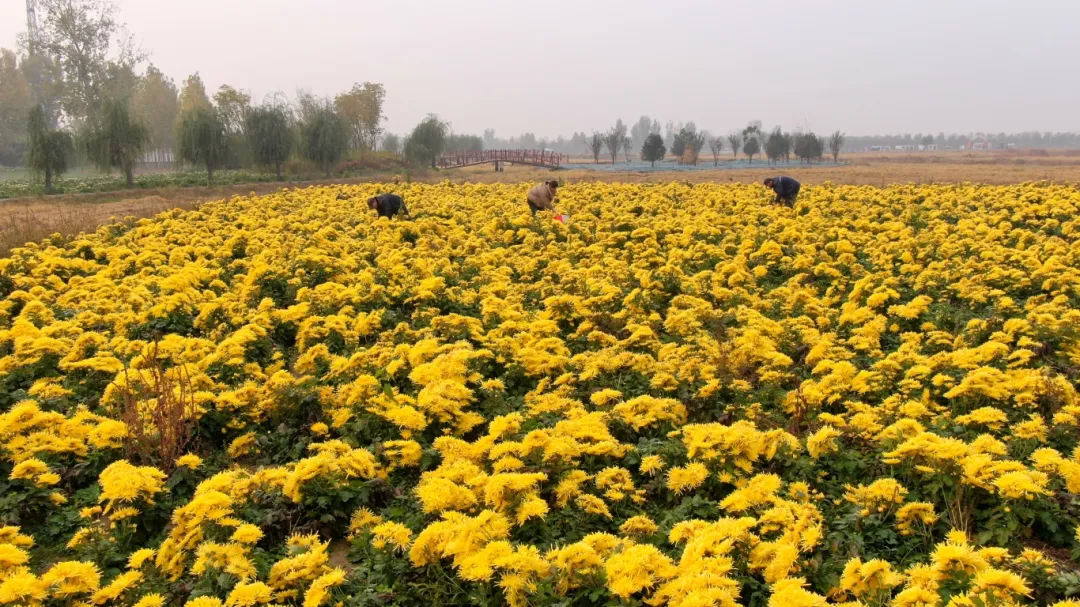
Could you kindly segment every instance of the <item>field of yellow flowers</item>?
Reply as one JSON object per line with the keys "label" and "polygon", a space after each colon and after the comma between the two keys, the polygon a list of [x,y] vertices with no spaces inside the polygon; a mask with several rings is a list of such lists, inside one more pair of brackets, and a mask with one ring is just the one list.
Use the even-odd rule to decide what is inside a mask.
{"label": "field of yellow flowers", "polygon": [[1063,185],[806,187],[796,209],[775,206],[760,185],[574,183],[559,190],[567,224],[529,215],[523,196],[530,185],[383,185],[406,196],[414,221],[376,219],[363,201],[381,189],[375,185],[311,188],[208,204],[198,210],[105,227],[70,242],[27,245],[0,265],[0,605],[253,607],[257,605],[625,605],[817,607],[1080,605],[1080,452],[1080,191]]}

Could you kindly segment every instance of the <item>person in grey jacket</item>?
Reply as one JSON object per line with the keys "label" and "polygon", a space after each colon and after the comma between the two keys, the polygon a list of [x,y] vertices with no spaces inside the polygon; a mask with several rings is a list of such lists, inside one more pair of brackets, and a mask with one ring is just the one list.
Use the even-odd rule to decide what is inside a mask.
{"label": "person in grey jacket", "polygon": [[408,210],[402,197],[392,193],[384,193],[368,199],[368,205],[370,209],[377,211],[379,217],[384,217],[391,219],[400,212],[406,216],[411,215]]}
{"label": "person in grey jacket", "polygon": [[780,176],[775,178],[765,178],[764,185],[774,190],[776,194],[775,203],[782,204],[790,208],[794,206],[797,197],[800,190],[801,184],[793,178],[784,176]]}

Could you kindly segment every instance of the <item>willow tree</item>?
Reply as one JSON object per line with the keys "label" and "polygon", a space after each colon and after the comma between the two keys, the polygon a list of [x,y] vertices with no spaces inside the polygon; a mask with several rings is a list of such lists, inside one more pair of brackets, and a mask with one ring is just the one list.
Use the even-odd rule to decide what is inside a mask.
{"label": "willow tree", "polygon": [[300,125],[300,134],[302,149],[305,158],[319,165],[324,171],[327,177],[330,177],[332,167],[341,159],[345,152],[348,144],[348,132],[346,123],[331,105],[323,103],[319,108],[314,110]]}
{"label": "willow tree", "polygon": [[251,108],[245,117],[246,133],[256,163],[265,166],[274,166],[278,181],[281,179],[281,166],[288,158],[294,145],[289,115],[285,107],[281,105],[268,104]]}
{"label": "willow tree", "polygon": [[41,106],[35,106],[29,111],[28,122],[28,167],[35,175],[43,175],[45,183],[45,192],[51,191],[53,177],[62,175],[68,168],[67,161],[73,150],[73,141],[71,135],[65,131],[51,129],[49,120]]}
{"label": "willow tree", "polygon": [[88,158],[103,170],[108,171],[114,168],[123,170],[128,187],[134,186],[134,166],[150,143],[151,139],[151,130],[131,109],[127,101],[123,99],[112,99],[104,102],[100,112],[88,122],[83,137],[84,149]]}
{"label": "willow tree", "polygon": [[208,174],[208,182],[212,182],[214,172],[227,158],[229,150],[228,143],[228,135],[225,124],[215,109],[202,106],[196,106],[182,113],[178,135],[178,155],[186,162],[205,167]]}
{"label": "willow tree", "polygon": [[412,130],[404,147],[406,157],[411,161],[418,164],[428,164],[434,169],[437,165],[437,161],[445,149],[448,135],[450,131],[450,124],[441,120],[436,114],[430,114]]}

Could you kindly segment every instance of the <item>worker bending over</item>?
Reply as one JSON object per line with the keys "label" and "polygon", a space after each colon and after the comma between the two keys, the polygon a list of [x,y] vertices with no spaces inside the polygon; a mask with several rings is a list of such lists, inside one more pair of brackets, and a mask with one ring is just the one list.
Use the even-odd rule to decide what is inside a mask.
{"label": "worker bending over", "polygon": [[765,178],[764,185],[774,190],[776,194],[775,203],[784,205],[790,208],[794,206],[797,197],[800,190],[801,184],[793,178],[784,176],[780,176],[775,178]]}
{"label": "worker bending over", "polygon": [[556,211],[552,203],[557,196],[557,189],[559,185],[557,181],[553,180],[544,182],[530,189],[527,195],[528,206],[534,216],[537,211],[544,210]]}
{"label": "worker bending over", "polygon": [[384,193],[368,199],[368,205],[370,209],[377,211],[379,217],[385,217],[389,219],[400,213],[406,216],[410,215],[408,210],[402,197],[396,194],[390,193]]}

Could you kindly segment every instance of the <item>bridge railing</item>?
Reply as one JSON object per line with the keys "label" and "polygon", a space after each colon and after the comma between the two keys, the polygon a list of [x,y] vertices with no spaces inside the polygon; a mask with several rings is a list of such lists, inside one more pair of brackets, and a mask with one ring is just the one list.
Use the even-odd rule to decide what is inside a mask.
{"label": "bridge railing", "polygon": [[470,151],[445,154],[439,159],[438,166],[442,168],[451,168],[465,165],[499,161],[511,163],[518,163],[557,167],[569,159],[567,155],[545,150],[483,150],[481,151]]}

